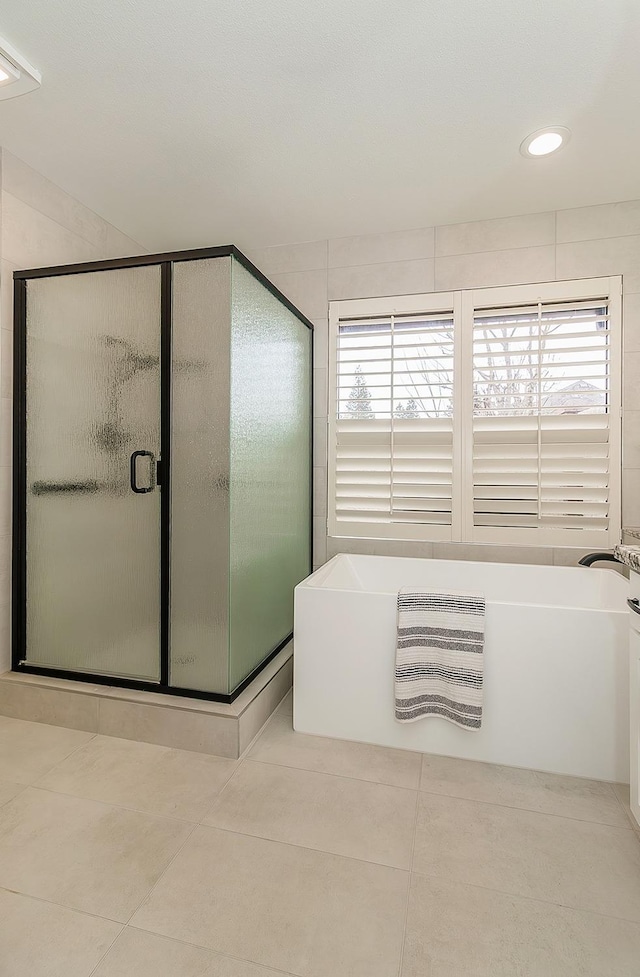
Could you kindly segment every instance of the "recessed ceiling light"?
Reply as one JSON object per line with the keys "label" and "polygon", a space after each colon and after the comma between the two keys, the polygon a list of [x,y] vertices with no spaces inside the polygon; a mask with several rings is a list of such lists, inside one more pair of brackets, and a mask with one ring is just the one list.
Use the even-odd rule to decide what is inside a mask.
{"label": "recessed ceiling light", "polygon": [[0,100],[12,98],[35,90],[40,87],[41,79],[40,73],[7,41],[0,36]]}
{"label": "recessed ceiling light", "polygon": [[520,151],[523,156],[531,158],[535,158],[548,155],[557,151],[570,139],[570,130],[562,126],[555,126],[537,130],[525,138],[520,147]]}

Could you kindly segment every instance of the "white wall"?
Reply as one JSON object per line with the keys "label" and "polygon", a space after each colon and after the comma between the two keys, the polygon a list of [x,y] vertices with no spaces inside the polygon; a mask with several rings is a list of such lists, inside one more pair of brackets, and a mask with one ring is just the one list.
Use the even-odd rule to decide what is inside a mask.
{"label": "white wall", "polygon": [[623,275],[624,317],[623,526],[640,527],[640,200],[622,203],[461,224],[276,247],[249,252],[248,256],[315,324],[315,489],[314,529],[316,566],[339,551],[541,563],[574,564],[582,551],[567,548],[494,546],[453,543],[415,543],[326,539],[327,306],[328,300],[613,275]]}
{"label": "white wall", "polygon": [[10,606],[12,409],[13,287],[12,273],[15,269],[101,259],[131,254],[144,253],[145,249],[5,150],[0,149],[0,473],[0,673],[10,667]]}

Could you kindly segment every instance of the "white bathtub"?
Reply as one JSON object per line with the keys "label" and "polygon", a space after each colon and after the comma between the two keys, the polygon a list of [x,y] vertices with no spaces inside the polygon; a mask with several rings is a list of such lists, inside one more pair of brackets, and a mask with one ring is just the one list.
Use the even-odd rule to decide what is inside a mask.
{"label": "white bathtub", "polygon": [[[294,676],[294,726],[297,731],[393,747],[611,781],[629,782],[628,582],[614,570],[413,559],[339,554],[295,589]],[[486,597],[486,625],[483,723],[480,731],[463,730],[435,716],[405,726],[394,719],[394,669],[397,590],[402,586],[481,592]]]}

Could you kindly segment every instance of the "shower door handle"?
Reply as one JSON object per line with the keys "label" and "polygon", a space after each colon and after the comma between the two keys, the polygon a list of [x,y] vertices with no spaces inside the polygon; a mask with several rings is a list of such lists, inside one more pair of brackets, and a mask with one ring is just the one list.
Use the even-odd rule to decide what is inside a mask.
{"label": "shower door handle", "polygon": [[[130,457],[130,486],[132,491],[137,494],[145,494],[153,491],[155,487],[154,481],[155,459],[154,453],[147,450],[135,450]],[[148,457],[150,460],[150,485],[146,487],[139,487],[137,483],[137,459],[141,457]]]}

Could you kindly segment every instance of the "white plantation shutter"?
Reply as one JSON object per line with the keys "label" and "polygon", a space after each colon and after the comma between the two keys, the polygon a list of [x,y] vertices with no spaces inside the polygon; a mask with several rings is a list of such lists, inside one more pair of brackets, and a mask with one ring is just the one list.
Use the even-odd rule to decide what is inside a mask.
{"label": "white plantation shutter", "polygon": [[[617,332],[612,323],[609,292],[568,300],[546,299],[541,286],[537,301],[478,308],[477,301],[473,316],[472,531],[468,536],[474,540],[563,545],[610,545],[610,527],[618,520],[619,414]],[[488,290],[483,290],[482,305],[491,297]]]}
{"label": "white plantation shutter", "polygon": [[338,535],[410,538],[451,538],[453,483],[454,318],[452,308],[411,314],[395,313],[387,316],[341,317],[336,323],[333,413],[331,426],[334,476],[330,488],[332,499],[332,531]]}
{"label": "white plantation shutter", "polygon": [[337,419],[335,499],[336,519],[349,534],[357,534],[357,523],[391,523],[451,525],[452,497],[452,424],[451,418],[404,420],[392,419],[367,421]]}
{"label": "white plantation shutter", "polygon": [[539,524],[559,529],[585,530],[590,529],[606,530],[609,512],[609,420],[605,415],[582,414],[556,417],[483,417],[474,419],[473,466],[473,494],[474,526],[537,528]]}
{"label": "white plantation shutter", "polygon": [[329,535],[358,537],[493,542],[540,545],[611,546],[620,538],[620,302],[620,278],[610,278],[381,299],[333,302],[330,307]]}

